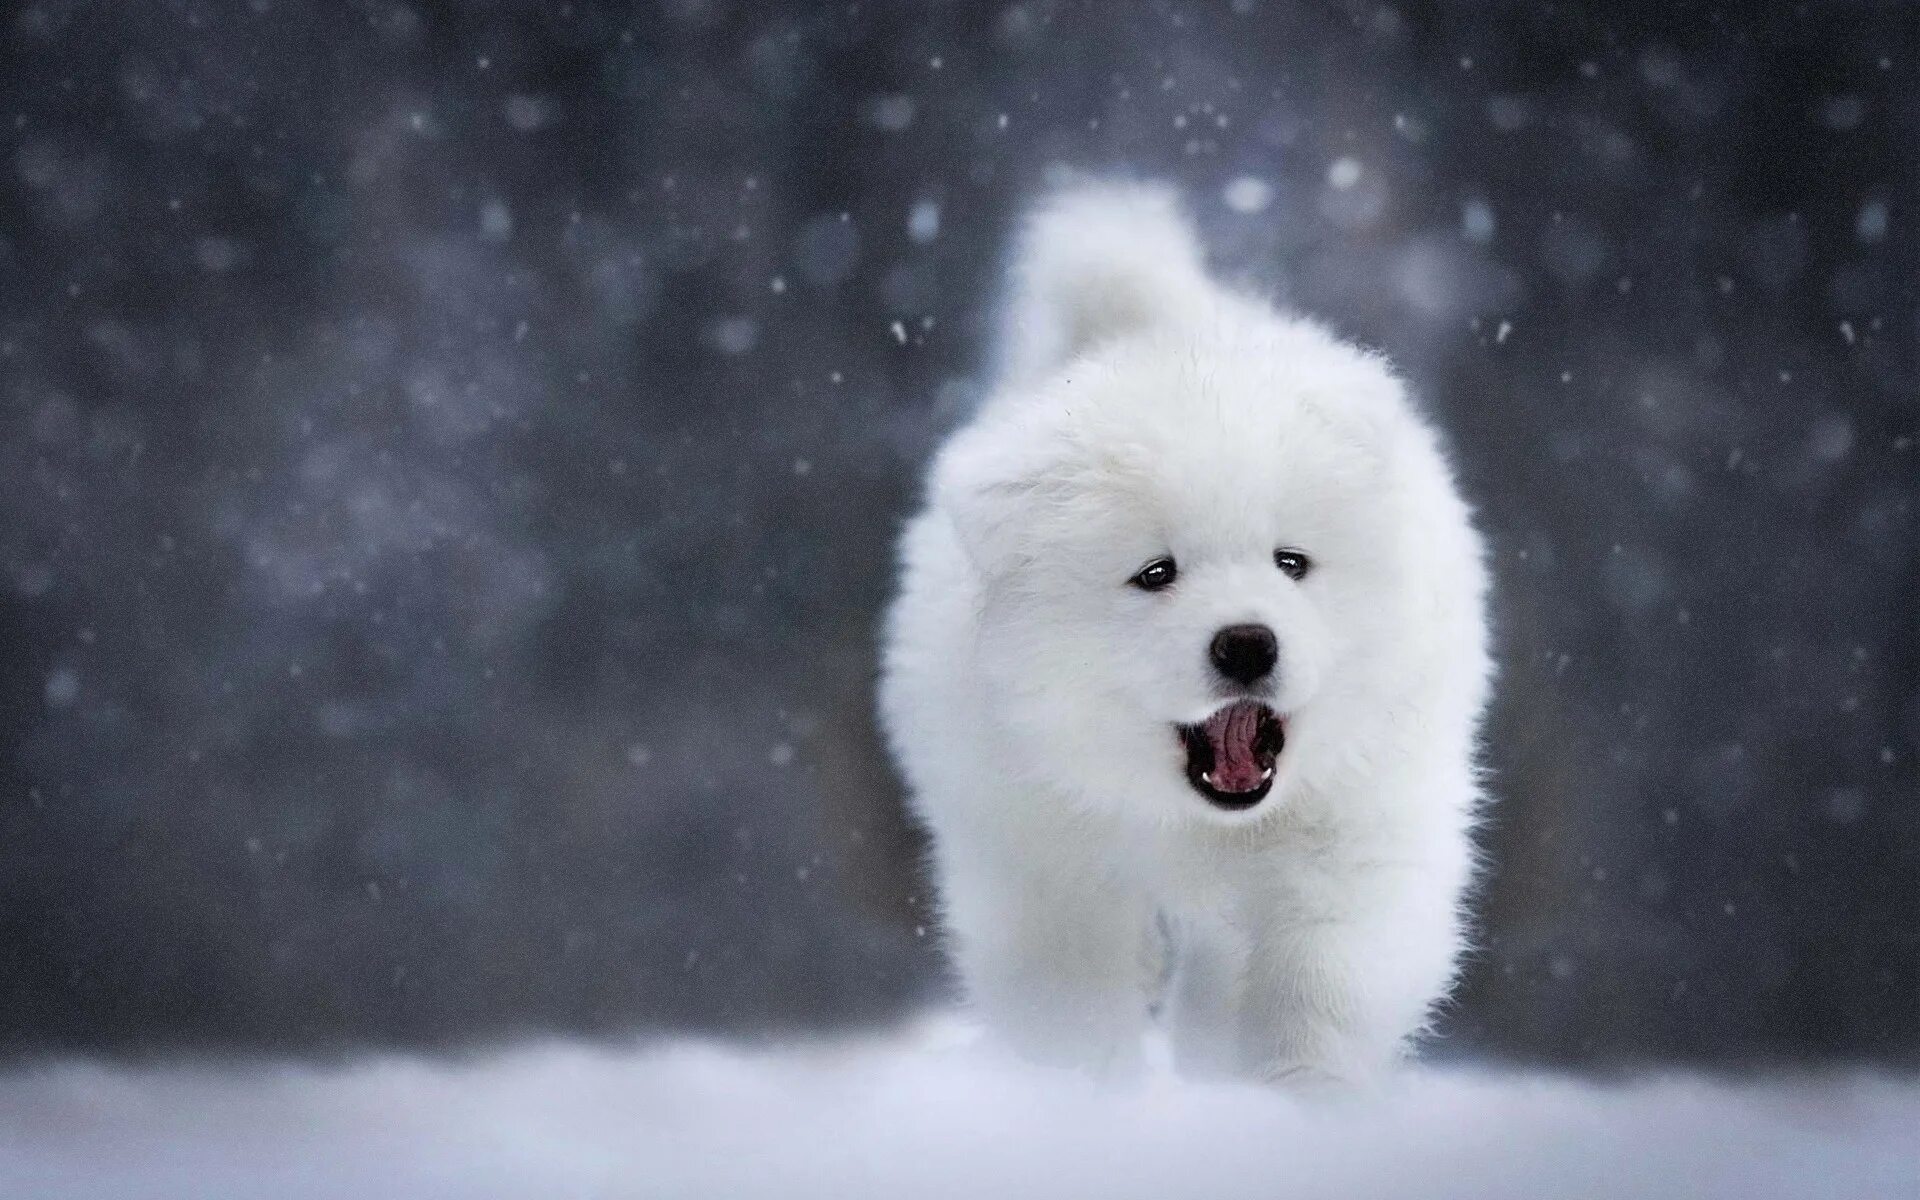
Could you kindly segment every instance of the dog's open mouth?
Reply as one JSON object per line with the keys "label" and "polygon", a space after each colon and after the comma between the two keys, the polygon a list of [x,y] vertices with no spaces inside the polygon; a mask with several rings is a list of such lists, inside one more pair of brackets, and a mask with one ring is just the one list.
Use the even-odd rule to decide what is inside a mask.
{"label": "dog's open mouth", "polygon": [[1244,810],[1258,803],[1271,790],[1275,775],[1275,763],[1285,743],[1284,722],[1274,710],[1258,701],[1242,699],[1221,708],[1199,723],[1176,726],[1187,756],[1186,774],[1191,785],[1214,806],[1230,810]]}

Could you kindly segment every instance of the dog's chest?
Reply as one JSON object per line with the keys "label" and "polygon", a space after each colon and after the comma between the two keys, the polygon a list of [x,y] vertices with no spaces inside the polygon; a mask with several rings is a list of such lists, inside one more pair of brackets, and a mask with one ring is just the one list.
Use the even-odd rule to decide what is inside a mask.
{"label": "dog's chest", "polygon": [[1234,831],[1241,836],[1226,837],[1214,836],[1215,831],[1204,831],[1202,836],[1168,837],[1158,840],[1146,853],[1151,888],[1160,907],[1176,915],[1203,916],[1231,914],[1252,896],[1272,893],[1285,879],[1288,856],[1284,847],[1244,836],[1245,831]]}

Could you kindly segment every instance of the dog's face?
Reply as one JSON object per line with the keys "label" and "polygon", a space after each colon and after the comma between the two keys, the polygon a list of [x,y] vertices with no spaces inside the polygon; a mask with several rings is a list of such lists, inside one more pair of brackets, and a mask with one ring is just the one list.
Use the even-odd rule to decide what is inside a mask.
{"label": "dog's face", "polygon": [[1164,335],[1124,342],[1076,363],[1037,395],[1008,397],[948,449],[936,484],[983,582],[979,665],[991,713],[1022,752],[1022,767],[1083,804],[1131,808],[1159,821],[1198,814],[1229,822],[1258,818],[1352,754],[1354,717],[1389,708],[1396,627],[1408,620],[1407,507],[1395,485],[1396,442],[1410,424],[1397,384],[1379,363],[1314,330],[1258,324],[1205,344]]}

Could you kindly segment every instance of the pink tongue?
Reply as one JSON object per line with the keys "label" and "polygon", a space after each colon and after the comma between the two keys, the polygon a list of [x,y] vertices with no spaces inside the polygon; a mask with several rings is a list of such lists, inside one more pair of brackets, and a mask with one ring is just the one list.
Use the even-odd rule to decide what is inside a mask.
{"label": "pink tongue", "polygon": [[1256,752],[1262,706],[1254,702],[1242,701],[1217,712],[1206,721],[1204,728],[1212,746],[1214,758],[1211,774],[1212,787],[1224,792],[1250,792],[1259,786],[1265,769]]}

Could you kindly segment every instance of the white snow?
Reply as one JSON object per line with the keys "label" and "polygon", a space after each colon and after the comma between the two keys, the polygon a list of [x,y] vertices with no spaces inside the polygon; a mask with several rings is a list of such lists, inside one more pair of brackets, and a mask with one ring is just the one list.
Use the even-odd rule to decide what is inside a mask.
{"label": "white snow", "polygon": [[506,241],[512,234],[514,221],[510,207],[502,200],[496,197],[487,199],[480,207],[480,230],[482,238],[489,242],[498,243]]}
{"label": "white snow", "polygon": [[1860,209],[1856,219],[1855,229],[1858,240],[1867,244],[1877,243],[1885,238],[1889,224],[1888,209],[1884,202],[1876,199],[1865,203]]}
{"label": "white snow", "polygon": [[1462,231],[1469,240],[1482,245],[1491,243],[1496,229],[1496,221],[1493,211],[1483,200],[1469,200],[1462,206]]}
{"label": "white snow", "polygon": [[1920,1172],[1920,1084],[1870,1075],[1713,1080],[1680,1076],[1599,1083],[1564,1077],[1458,1069],[1415,1071],[1376,1097],[1305,1100],[1249,1086],[1185,1084],[1162,1074],[1125,1086],[1007,1062],[973,1047],[941,1026],[908,1037],[750,1049],[684,1041],[625,1051],[553,1044],[452,1063],[392,1058],[334,1069],[286,1066],[109,1068],[71,1063],[0,1074],[0,1195],[42,1200],[137,1196],[152,1200],[434,1197],[449,1200],[704,1197],[1208,1197],[1642,1197],[1911,1196]]}
{"label": "white snow", "polygon": [[555,106],[550,97],[516,93],[508,96],[503,105],[506,120],[511,127],[522,134],[536,132],[552,123],[556,115]]}
{"label": "white snow", "polygon": [[78,674],[70,667],[60,667],[53,671],[47,678],[44,689],[47,705],[54,708],[64,708],[70,706],[77,700],[80,690],[80,682]]}
{"label": "white snow", "polygon": [[1271,202],[1273,194],[1272,186],[1265,180],[1251,176],[1240,176],[1230,181],[1223,190],[1223,199],[1228,208],[1239,214],[1255,214],[1265,211]]}
{"label": "white snow", "polygon": [[925,244],[935,239],[940,232],[941,210],[939,203],[930,199],[921,199],[914,203],[909,213],[908,230],[910,238],[917,244]]}
{"label": "white snow", "polygon": [[751,351],[758,341],[758,323],[750,316],[734,315],[717,319],[710,324],[706,332],[708,343],[722,354],[737,355]]}
{"label": "white snow", "polygon": [[913,123],[917,110],[917,104],[913,97],[903,94],[890,94],[871,98],[865,105],[864,114],[868,123],[883,131],[897,133],[905,130]]}

